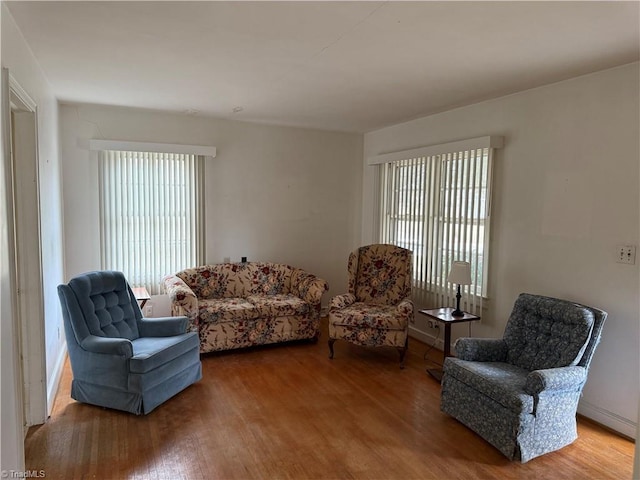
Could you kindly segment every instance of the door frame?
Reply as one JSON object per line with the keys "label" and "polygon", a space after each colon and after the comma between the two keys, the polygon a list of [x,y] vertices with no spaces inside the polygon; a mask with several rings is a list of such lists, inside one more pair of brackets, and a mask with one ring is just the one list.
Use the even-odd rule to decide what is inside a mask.
{"label": "door frame", "polygon": [[25,437],[29,426],[45,423],[48,415],[47,394],[42,257],[39,168],[38,153],[37,104],[9,73],[10,126],[11,130],[11,158],[13,189],[13,201],[15,285],[15,299],[18,341],[22,388],[23,427]]}

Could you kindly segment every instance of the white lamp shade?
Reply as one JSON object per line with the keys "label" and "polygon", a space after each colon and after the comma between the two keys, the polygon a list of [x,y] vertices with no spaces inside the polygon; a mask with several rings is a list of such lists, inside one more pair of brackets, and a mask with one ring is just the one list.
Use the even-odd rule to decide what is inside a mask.
{"label": "white lamp shade", "polygon": [[447,280],[452,283],[462,285],[471,285],[471,266],[469,262],[459,261],[454,261],[453,263]]}

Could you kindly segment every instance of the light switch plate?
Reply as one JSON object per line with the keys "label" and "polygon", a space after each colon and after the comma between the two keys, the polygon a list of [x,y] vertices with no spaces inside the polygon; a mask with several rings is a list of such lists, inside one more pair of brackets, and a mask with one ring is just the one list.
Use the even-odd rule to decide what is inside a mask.
{"label": "light switch plate", "polygon": [[636,245],[621,245],[616,247],[616,262],[625,264],[634,265],[636,256]]}

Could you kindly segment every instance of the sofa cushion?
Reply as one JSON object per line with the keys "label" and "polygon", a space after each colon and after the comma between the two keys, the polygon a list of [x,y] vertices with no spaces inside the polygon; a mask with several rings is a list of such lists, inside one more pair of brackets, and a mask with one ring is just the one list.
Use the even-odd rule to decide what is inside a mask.
{"label": "sofa cushion", "polygon": [[278,294],[274,295],[249,295],[246,299],[256,307],[260,317],[274,317],[300,315],[305,315],[309,313],[309,304],[294,295],[286,294]]}
{"label": "sofa cushion", "polygon": [[261,262],[250,263],[248,268],[250,280],[250,284],[245,290],[245,295],[272,295],[285,294],[290,293],[292,268],[287,265]]}
{"label": "sofa cushion", "polygon": [[262,295],[285,294],[290,293],[291,287],[291,276],[293,268],[287,265],[264,262],[250,262],[246,263],[233,263],[206,265],[181,271],[175,274],[189,286],[198,298],[212,299],[238,297],[242,298],[248,295]]}
{"label": "sofa cushion", "polygon": [[356,302],[340,310],[333,310],[331,313],[331,323],[338,325],[380,329],[385,330],[403,330],[407,328],[408,318],[399,314],[397,307],[393,305],[369,304],[361,302]]}
{"label": "sofa cushion", "polygon": [[200,323],[226,323],[235,321],[239,319],[246,320],[256,318],[259,316],[257,307],[245,299],[233,297],[234,298],[206,299],[201,299],[198,303]]}
{"label": "sofa cushion", "polygon": [[228,264],[221,264],[207,265],[184,270],[176,274],[180,278],[188,285],[199,299],[207,299],[243,296],[245,287],[248,283],[248,272],[245,264],[230,263]]}
{"label": "sofa cushion", "polygon": [[193,332],[166,337],[141,337],[132,341],[133,351],[133,356],[129,361],[129,370],[133,373],[146,373],[177,358],[190,350],[199,349],[199,339],[197,334]]}
{"label": "sofa cushion", "polygon": [[524,388],[529,371],[508,363],[496,362],[471,362],[448,356],[444,364],[444,373],[467,385],[478,392],[483,394],[507,408],[516,412],[533,413],[534,404],[533,397],[525,393]]}

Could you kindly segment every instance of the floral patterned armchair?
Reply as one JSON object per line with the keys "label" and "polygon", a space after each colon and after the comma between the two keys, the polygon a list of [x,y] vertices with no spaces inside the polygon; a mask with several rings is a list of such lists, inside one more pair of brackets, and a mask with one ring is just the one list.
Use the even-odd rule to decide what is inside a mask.
{"label": "floral patterned armchair", "polygon": [[404,368],[404,358],[408,344],[408,323],[413,320],[414,306],[411,298],[412,266],[412,251],[392,245],[382,244],[375,244],[362,247],[350,254],[348,264],[348,293],[333,297],[330,304],[329,323],[329,339],[330,359],[334,356],[334,342],[339,339],[361,346],[389,346],[396,347],[400,354],[400,367]]}
{"label": "floral patterned armchair", "polygon": [[459,338],[455,346],[456,356],[445,359],[440,408],[480,435],[510,459],[517,459],[523,463],[543,454],[560,449],[577,439],[576,410],[595,348],[599,341],[607,312],[564,300],[522,293],[516,301],[502,339]]}

